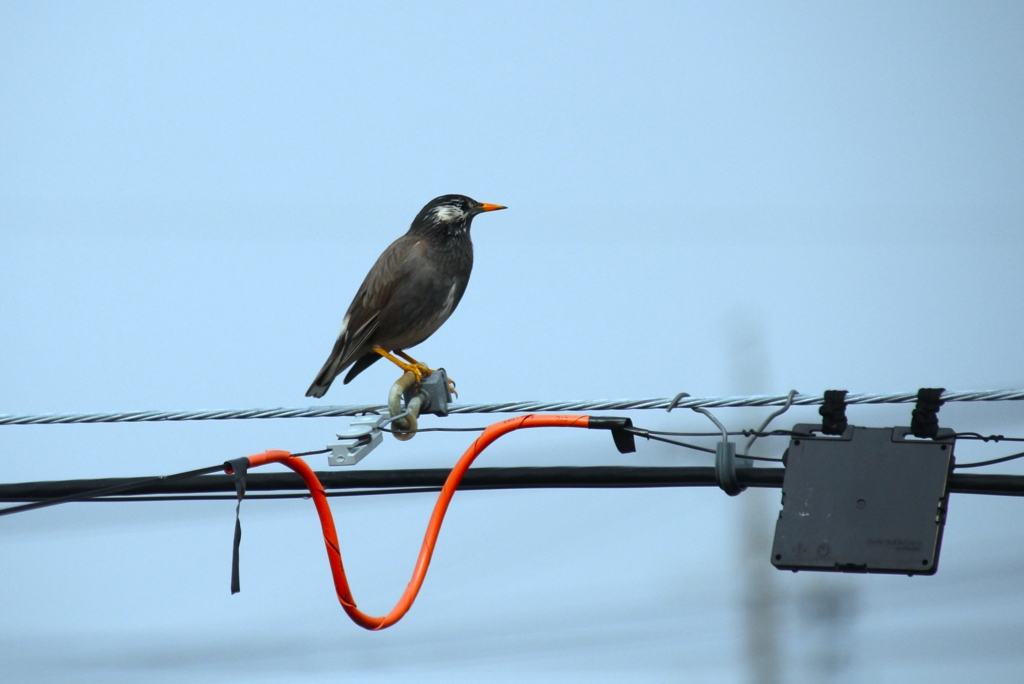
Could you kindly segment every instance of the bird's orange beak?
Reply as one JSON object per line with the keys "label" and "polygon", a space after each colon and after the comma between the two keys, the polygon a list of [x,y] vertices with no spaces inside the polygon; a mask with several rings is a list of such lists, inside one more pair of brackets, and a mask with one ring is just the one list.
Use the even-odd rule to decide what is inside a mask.
{"label": "bird's orange beak", "polygon": [[484,203],[480,205],[480,212],[486,212],[505,209],[508,208],[501,205]]}

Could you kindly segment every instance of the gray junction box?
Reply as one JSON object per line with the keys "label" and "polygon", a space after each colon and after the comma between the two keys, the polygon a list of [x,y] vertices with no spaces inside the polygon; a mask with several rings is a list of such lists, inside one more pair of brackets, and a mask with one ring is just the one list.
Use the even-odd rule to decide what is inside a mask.
{"label": "gray junction box", "polygon": [[940,429],[935,439],[908,438],[910,427],[882,428],[848,427],[841,437],[820,435],[821,425],[797,424],[792,431],[805,436],[792,437],[787,453],[782,498],[783,507],[776,525],[771,561],[779,569],[931,575],[936,572],[948,500],[947,478],[952,466],[955,434],[951,429]]}

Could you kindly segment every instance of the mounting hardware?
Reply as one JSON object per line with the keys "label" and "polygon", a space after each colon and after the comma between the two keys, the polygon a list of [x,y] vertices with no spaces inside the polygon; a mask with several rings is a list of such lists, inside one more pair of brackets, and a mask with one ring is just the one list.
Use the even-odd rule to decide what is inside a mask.
{"label": "mounting hardware", "polygon": [[[708,417],[722,431],[722,440],[716,444],[715,473],[716,481],[720,488],[730,496],[735,496],[746,489],[739,485],[736,475],[736,468],[737,464],[735,443],[729,441],[728,431],[722,423],[709,411],[701,407],[690,407],[695,411]],[[740,464],[744,467],[752,467],[752,461],[748,459],[743,459]]]}
{"label": "mounting hardware", "polygon": [[329,466],[354,466],[373,450],[383,442],[383,436],[380,428],[391,420],[391,415],[387,410],[378,415],[368,415],[352,421],[348,429],[338,434],[339,443],[330,445],[331,453],[328,457]]}
{"label": "mounting hardware", "polygon": [[403,396],[407,407],[411,407],[414,398],[419,397],[421,402],[418,414],[430,413],[439,416],[444,417],[448,415],[448,406],[452,398],[448,376],[444,368],[438,368],[431,374],[423,379],[418,388],[410,387],[404,391]]}
{"label": "mounting hardware", "polygon": [[[390,389],[388,401],[389,410],[395,417],[393,436],[400,441],[406,441],[414,437],[418,428],[418,417],[423,413],[430,413],[440,416],[447,416],[451,393],[449,381],[446,372],[442,367],[423,378],[417,387],[415,374],[407,371]],[[402,409],[403,398],[405,409]]]}
{"label": "mounting hardware", "polygon": [[828,437],[823,425],[797,424],[787,452],[782,498],[783,506],[776,525],[771,561],[778,569],[874,573],[929,574],[936,573],[948,501],[947,479],[953,462],[954,431],[940,427],[932,440],[907,439],[910,427],[867,428],[848,425],[841,435]]}

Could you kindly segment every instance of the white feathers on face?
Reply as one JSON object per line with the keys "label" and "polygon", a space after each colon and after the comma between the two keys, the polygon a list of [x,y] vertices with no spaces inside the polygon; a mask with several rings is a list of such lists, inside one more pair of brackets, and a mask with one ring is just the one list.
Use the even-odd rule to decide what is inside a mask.
{"label": "white feathers on face", "polygon": [[437,223],[449,223],[462,221],[466,216],[466,212],[460,207],[453,205],[441,205],[432,209],[433,220]]}

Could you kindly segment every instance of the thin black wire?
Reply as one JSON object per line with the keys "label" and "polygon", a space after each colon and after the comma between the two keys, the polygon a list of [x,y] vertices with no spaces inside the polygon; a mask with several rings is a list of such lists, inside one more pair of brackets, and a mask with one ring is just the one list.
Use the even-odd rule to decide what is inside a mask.
{"label": "thin black wire", "polygon": [[[650,440],[654,440],[679,446],[690,449],[708,453],[715,454],[716,450],[670,439],[659,436],[657,433],[639,428],[625,428],[626,431],[638,436],[643,437]],[[782,458],[775,458],[748,456],[741,456],[750,460],[768,462],[782,462]],[[707,436],[721,436],[721,433],[712,433]]]}
{"label": "thin black wire", "polygon": [[332,451],[331,447],[318,450],[310,451],[294,453],[290,453],[292,457],[300,457],[330,453]]}
{"label": "thin black wire", "polygon": [[[484,427],[467,427],[463,428],[451,427],[433,427],[431,428],[419,428],[411,433],[415,434],[423,432],[481,432],[487,429]],[[384,432],[391,433],[410,434],[409,431],[396,430],[384,427],[380,427],[379,429]]]}
{"label": "thin black wire", "polygon": [[[769,431],[761,431],[744,429],[726,432],[730,436],[739,436],[748,437],[752,436],[763,437],[783,436],[788,437],[807,437],[812,435],[808,433],[791,430],[777,429]],[[1013,442],[1024,442],[1024,437],[1007,437],[1003,435],[985,435],[975,432],[957,432],[953,436],[958,439],[965,439],[998,442],[1002,441]],[[716,437],[721,436],[722,432],[698,432],[655,430],[645,430],[646,435],[663,435],[683,437]],[[414,432],[483,432],[487,427],[430,427],[428,428],[419,428]],[[380,428],[382,432],[408,434],[404,431],[384,427]],[[322,453],[324,452],[308,452],[308,454]],[[294,454],[297,456],[306,454]]]}
{"label": "thin black wire", "polygon": [[[777,430],[766,432],[760,432],[753,430],[728,431],[728,436],[743,436],[748,437],[755,434],[760,437],[775,436],[807,436],[807,433],[800,433],[784,430]],[[665,435],[687,437],[720,437],[722,432],[694,432],[672,431],[646,430],[649,435]],[[432,427],[430,428],[420,428],[414,432],[483,432],[487,427]],[[408,434],[404,431],[387,428],[378,428],[382,431],[392,433],[396,432]]]}
{"label": "thin black wire", "polygon": [[[86,503],[103,502],[167,501],[202,501],[206,500],[215,501],[224,500],[237,501],[237,495],[142,495],[138,496],[112,496],[85,500]],[[325,492],[326,497],[351,497],[395,494],[440,492],[442,487],[430,486],[428,487],[417,487],[329,492]],[[245,494],[245,500],[256,499],[310,499],[311,495],[307,492],[298,492],[285,494]]]}
{"label": "thin black wire", "polygon": [[[804,437],[813,436],[809,433],[778,429],[769,431],[745,430],[732,431],[726,432],[730,436],[739,436],[748,437],[752,436],[763,437],[779,436],[798,437]],[[694,437],[718,437],[722,436],[722,432],[691,432],[647,430],[649,434]]]}
{"label": "thin black wire", "polygon": [[1001,435],[990,435],[986,436],[976,432],[957,432],[954,436],[958,439],[980,440],[986,442],[992,441],[995,442],[1005,441],[1012,442],[1024,442],[1024,437],[1008,437]]}
{"label": "thin black wire", "polygon": [[641,428],[631,428],[627,427],[623,429],[632,434],[651,440],[659,441],[690,449],[708,453],[715,454],[715,450],[659,436]]}
{"label": "thin black wire", "polygon": [[960,464],[955,464],[954,469],[974,468],[1006,462],[1024,457],[1024,452],[1011,455],[985,461]]}
{"label": "thin black wire", "polygon": [[[645,430],[648,434],[657,435],[665,435],[685,437],[722,437],[722,431],[714,432],[693,432],[673,431],[651,430]],[[729,431],[727,434],[731,436],[739,436],[743,434],[742,432]]]}

